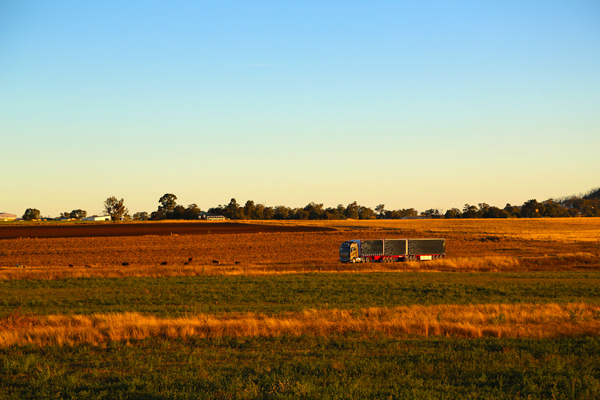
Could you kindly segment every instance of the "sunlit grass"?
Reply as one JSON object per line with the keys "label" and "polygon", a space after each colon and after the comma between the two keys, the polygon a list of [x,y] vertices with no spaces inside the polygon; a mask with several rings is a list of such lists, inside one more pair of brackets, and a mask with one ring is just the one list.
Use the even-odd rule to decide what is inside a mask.
{"label": "sunlit grass", "polygon": [[556,338],[574,336],[600,336],[600,306],[580,303],[562,304],[542,304],[437,305],[384,308],[372,307],[356,311],[331,309],[290,312],[275,316],[252,313],[226,314],[202,314],[178,318],[163,318],[135,313],[125,313],[86,315],[54,315],[34,317],[23,316],[19,314],[5,316],[0,327],[0,348],[16,345],[75,345],[85,343],[97,345],[111,341],[140,340],[150,338],[168,338],[195,337],[199,338],[297,336],[306,334],[324,336],[335,334],[360,333],[381,333],[394,336],[451,336],[467,338],[493,337],[530,338]]}
{"label": "sunlit grass", "polygon": [[[462,234],[470,236],[477,235],[497,235],[514,238],[537,240],[578,241],[600,242],[600,218],[513,218],[509,219],[418,219],[396,220],[354,220],[300,221],[260,221],[260,223],[319,226],[331,227],[343,230],[373,229],[388,230],[411,230],[419,232],[446,234]],[[251,224],[257,221],[246,221]]]}

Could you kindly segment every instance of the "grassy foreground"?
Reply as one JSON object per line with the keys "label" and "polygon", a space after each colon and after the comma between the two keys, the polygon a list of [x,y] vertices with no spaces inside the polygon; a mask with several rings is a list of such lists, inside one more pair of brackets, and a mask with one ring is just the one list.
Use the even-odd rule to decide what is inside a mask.
{"label": "grassy foreground", "polygon": [[256,276],[214,276],[152,278],[37,280],[0,281],[0,331],[24,338],[0,347],[0,399],[280,399],[314,398],[503,399],[600,399],[600,272],[452,273],[335,273]]}
{"label": "grassy foreground", "polygon": [[319,398],[364,399],[378,398],[425,399],[592,399],[600,397],[600,338],[571,338],[559,340],[423,338],[403,339],[383,336],[335,335],[324,337],[306,335],[298,337],[148,340],[129,342],[112,342],[106,347],[89,346],[32,348],[24,347],[0,351],[0,399],[123,399],[306,399]]}
{"label": "grassy foreground", "polygon": [[84,314],[126,312],[136,312],[159,317],[175,317],[206,313],[254,312],[274,315],[283,312],[298,312],[308,309],[354,309],[419,305],[459,304],[578,303],[600,304],[600,271],[588,272],[462,273],[321,273],[257,276],[214,276],[151,278],[40,280],[0,281],[0,316],[17,312],[36,315],[61,314]]}

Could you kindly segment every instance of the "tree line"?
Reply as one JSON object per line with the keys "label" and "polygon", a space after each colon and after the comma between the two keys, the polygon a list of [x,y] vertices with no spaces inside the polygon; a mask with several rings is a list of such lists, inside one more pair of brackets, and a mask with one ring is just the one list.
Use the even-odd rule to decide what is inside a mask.
{"label": "tree line", "polygon": [[[345,206],[340,204],[336,207],[326,207],[321,203],[312,202],[303,207],[291,208],[282,205],[271,207],[249,200],[242,206],[233,197],[228,204],[213,207],[204,213],[196,203],[185,206],[177,204],[177,196],[170,193],[163,195],[158,201],[159,205],[155,212],[137,212],[131,216],[122,199],[111,196],[104,201],[104,212],[114,220],[196,220],[206,215],[221,216],[234,220],[321,220],[366,219],[437,218],[525,218],[548,217],[600,217],[600,188],[589,191],[586,195],[571,196],[556,200],[550,199],[540,202],[535,199],[530,200],[519,206],[507,204],[503,209],[483,202],[476,205],[465,204],[462,209],[452,208],[444,212],[438,209],[429,209],[420,213],[414,208],[391,210],[385,209],[385,204],[380,204],[373,209],[353,202]],[[84,219],[88,213],[84,210],[80,209],[62,213],[58,219]],[[40,210],[28,208],[23,215],[24,220],[40,219]]]}

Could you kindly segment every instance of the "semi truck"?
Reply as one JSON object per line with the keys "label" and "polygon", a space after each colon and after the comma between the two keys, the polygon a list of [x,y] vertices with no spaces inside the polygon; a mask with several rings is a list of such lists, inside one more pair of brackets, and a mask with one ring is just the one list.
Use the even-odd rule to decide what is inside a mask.
{"label": "semi truck", "polygon": [[344,263],[369,262],[395,262],[406,261],[433,260],[445,257],[445,239],[382,239],[368,240],[357,239],[345,241],[341,244],[339,250],[339,260]]}

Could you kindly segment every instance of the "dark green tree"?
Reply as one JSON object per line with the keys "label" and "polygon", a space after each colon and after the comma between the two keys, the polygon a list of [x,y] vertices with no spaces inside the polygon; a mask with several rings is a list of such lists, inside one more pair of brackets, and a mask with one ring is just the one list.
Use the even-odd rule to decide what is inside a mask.
{"label": "dark green tree", "polygon": [[545,207],[535,199],[527,201],[521,208],[521,212],[520,213],[521,217],[528,218],[533,218],[540,217],[543,215]]}
{"label": "dark green tree", "polygon": [[485,209],[482,214],[482,218],[510,218],[511,216],[507,211],[494,206],[490,206]]}
{"label": "dark green tree", "polygon": [[32,220],[37,220],[41,218],[41,214],[39,210],[34,208],[28,208],[22,216],[23,220],[31,221]]}
{"label": "dark green tree", "polygon": [[307,218],[311,220],[314,220],[323,219],[324,210],[323,209],[323,205],[322,203],[316,204],[318,203],[311,202],[306,207],[305,205],[304,210],[307,214]]}
{"label": "dark green tree", "polygon": [[140,221],[145,221],[149,220],[149,216],[147,212],[135,212],[133,216],[133,220]]}
{"label": "dark green tree", "polygon": [[263,219],[268,220],[274,219],[274,217],[275,211],[273,207],[265,207],[263,213]]}
{"label": "dark green tree", "polygon": [[247,201],[244,206],[243,211],[244,217],[247,219],[254,219],[256,207],[253,200],[248,200]]}
{"label": "dark green tree", "polygon": [[202,212],[200,208],[199,208],[197,204],[193,203],[193,204],[188,205],[184,212],[184,219],[189,220],[195,220],[199,219]]}
{"label": "dark green tree", "polygon": [[359,217],[358,210],[359,212],[359,207],[356,201],[353,201],[355,202],[349,204],[346,208],[345,210],[345,214],[346,218],[351,219],[358,219]]}
{"label": "dark green tree", "polygon": [[78,210],[74,210],[69,213],[69,217],[75,219],[80,220],[86,217],[87,217],[87,211],[80,209],[76,209]]}
{"label": "dark green tree", "polygon": [[452,208],[448,210],[447,210],[445,214],[444,213],[444,218],[460,218],[462,217],[462,213],[460,209],[456,208]]}
{"label": "dark green tree", "polygon": [[569,215],[567,209],[556,202],[552,199],[548,199],[542,203],[543,205],[543,216],[555,218],[556,217],[568,217]]}
{"label": "dark green tree", "polygon": [[428,218],[441,218],[441,214],[439,210],[440,209],[429,209],[425,211],[422,214]]}
{"label": "dark green tree", "polygon": [[172,212],[168,213],[167,216],[168,219],[185,219],[185,213],[186,209],[184,206],[180,205],[176,205]]}
{"label": "dark green tree", "polygon": [[508,202],[504,208],[504,210],[508,212],[511,217],[520,217],[520,208],[517,206],[513,206],[509,203]]}
{"label": "dark green tree", "polygon": [[260,204],[256,204],[254,212],[252,214],[251,218],[254,219],[259,220],[266,219],[265,217],[265,213],[266,207],[262,204],[258,203]]}
{"label": "dark green tree", "polygon": [[284,220],[288,219],[291,211],[288,207],[280,205],[281,206],[276,206],[274,209],[273,219],[280,220]]}
{"label": "dark green tree", "polygon": [[110,215],[112,221],[117,221],[127,217],[128,213],[127,209],[124,205],[124,199],[118,200],[116,197],[112,196],[105,200],[104,205],[104,210],[106,214]]}
{"label": "dark green tree", "polygon": [[344,210],[344,209],[343,205],[338,205],[338,207],[334,208],[330,207],[326,209],[325,210],[324,214],[324,218],[330,220],[340,220],[345,219]]}
{"label": "dark green tree", "polygon": [[375,207],[375,212],[377,212],[379,218],[384,218],[385,214],[385,206],[384,204],[380,204]]}
{"label": "dark green tree", "polygon": [[600,199],[600,187],[591,190],[584,196],[582,197],[586,200],[595,199]]}
{"label": "dark green tree", "polygon": [[159,203],[158,212],[165,216],[168,219],[173,217],[172,215],[177,205],[176,201],[178,196],[170,193],[166,193],[159,199]]}
{"label": "dark green tree", "polygon": [[462,217],[463,218],[478,218],[480,217],[480,213],[478,207],[473,205],[465,204],[463,208]]}
{"label": "dark green tree", "polygon": [[360,206],[358,211],[359,219],[365,220],[367,219],[371,219],[375,218],[375,213],[371,208],[363,206]]}
{"label": "dark green tree", "polygon": [[232,198],[229,204],[224,208],[223,213],[226,217],[233,220],[236,219],[242,219],[244,218],[243,209],[240,207],[235,198]]}

